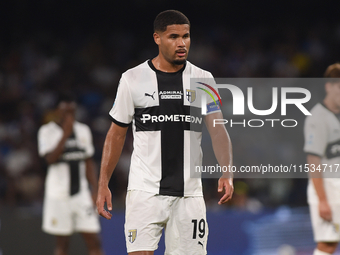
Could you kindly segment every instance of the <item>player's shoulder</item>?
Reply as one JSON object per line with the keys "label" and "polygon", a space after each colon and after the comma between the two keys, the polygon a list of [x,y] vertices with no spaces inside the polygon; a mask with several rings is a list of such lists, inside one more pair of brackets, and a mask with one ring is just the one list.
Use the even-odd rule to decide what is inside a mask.
{"label": "player's shoulder", "polygon": [[308,117],[317,119],[324,118],[330,115],[331,113],[323,104],[319,103],[317,103],[310,111],[311,115],[308,116]]}
{"label": "player's shoulder", "polygon": [[40,127],[38,132],[46,132],[50,130],[56,129],[58,127],[56,123],[54,121],[50,121],[50,122],[44,124]]}
{"label": "player's shoulder", "polygon": [[313,124],[321,125],[325,125],[331,113],[323,104],[319,103],[317,103],[310,111],[311,115],[308,115],[306,118],[305,123],[308,127],[309,124],[315,125]]}
{"label": "player's shoulder", "polygon": [[188,61],[186,61],[186,65],[185,72],[191,73],[190,74],[191,76],[195,78],[213,78],[212,74],[208,71],[201,68],[195,65]]}
{"label": "player's shoulder", "polygon": [[87,124],[77,121],[74,122],[74,126],[77,130],[78,129],[82,131],[84,130],[85,131],[90,131],[90,128]]}
{"label": "player's shoulder", "polygon": [[61,127],[57,125],[54,121],[51,121],[47,123],[42,125],[39,129],[37,133],[38,140],[47,140],[52,139],[53,135],[54,137],[56,133],[60,132],[61,128]]}

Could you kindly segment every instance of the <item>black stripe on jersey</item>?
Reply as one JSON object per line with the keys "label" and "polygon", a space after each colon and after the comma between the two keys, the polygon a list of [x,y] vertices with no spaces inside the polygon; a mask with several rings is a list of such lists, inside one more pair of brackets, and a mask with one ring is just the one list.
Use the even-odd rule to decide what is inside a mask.
{"label": "black stripe on jersey", "polygon": [[71,196],[79,192],[80,188],[80,180],[79,165],[79,161],[72,161],[68,162],[70,169],[70,194]]}
{"label": "black stripe on jersey", "polygon": [[[171,121],[155,122],[149,121],[149,124],[141,126],[136,120],[136,129],[142,129],[143,126],[150,130],[155,129],[161,129],[161,166],[162,176],[160,182],[159,195],[184,196],[184,130],[190,130],[190,122],[186,122],[184,116],[190,115],[190,106],[184,106],[184,99],[185,95],[183,89],[183,82],[182,77],[185,66],[177,72],[173,73],[165,73],[155,69],[150,60],[149,65],[156,73],[159,97],[159,107],[150,107],[141,111],[149,111],[149,115],[164,116],[169,116],[174,115],[178,116],[182,115],[181,121]],[[163,92],[175,93],[174,98],[168,98],[169,94],[164,95]],[[139,112],[139,118],[143,114]]]}
{"label": "black stripe on jersey", "polygon": [[[161,195],[184,196],[184,130],[189,127],[183,122],[168,122],[161,126],[161,155],[162,177],[160,183],[160,187],[159,194]],[[180,99],[161,99],[161,95],[159,95],[159,112],[163,114],[170,113],[184,113],[183,97],[184,97],[183,89],[182,72],[178,72],[170,74],[157,72],[158,91],[181,91],[182,95]]]}
{"label": "black stripe on jersey", "polygon": [[340,157],[340,140],[336,141],[327,145],[326,150],[326,155],[327,159],[331,159],[336,157]]}
{"label": "black stripe on jersey", "polygon": [[131,124],[130,123],[128,124],[120,122],[115,119],[110,115],[109,116],[110,118],[112,122],[113,122],[119,126],[122,127],[127,127]]}
{"label": "black stripe on jersey", "polygon": [[80,188],[80,169],[79,165],[81,161],[85,160],[86,154],[85,156],[85,151],[83,148],[79,148],[74,133],[72,133],[72,135],[67,139],[63,153],[59,162],[64,162],[68,164],[69,165],[70,177],[70,195],[73,195],[79,192]]}
{"label": "black stripe on jersey", "polygon": [[200,132],[202,131],[203,118],[201,114],[201,109],[197,107],[192,107],[184,105],[184,100],[185,94],[183,90],[183,84],[182,77],[185,66],[177,72],[173,73],[164,73],[154,68],[150,60],[148,63],[151,69],[155,71],[158,89],[159,105],[145,108],[135,108],[134,119],[136,132],[161,131],[161,177],[159,190],[159,194],[173,196],[184,196],[184,131],[188,130]]}

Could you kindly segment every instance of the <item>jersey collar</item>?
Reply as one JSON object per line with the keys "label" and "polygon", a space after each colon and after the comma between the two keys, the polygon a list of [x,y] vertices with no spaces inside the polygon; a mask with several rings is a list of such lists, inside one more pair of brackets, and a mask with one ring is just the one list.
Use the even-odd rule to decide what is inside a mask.
{"label": "jersey collar", "polygon": [[150,68],[157,73],[167,75],[175,75],[179,73],[181,73],[185,70],[187,61],[185,61],[183,67],[179,70],[175,72],[164,72],[159,70],[155,68],[153,64],[151,59],[150,58],[147,62]]}

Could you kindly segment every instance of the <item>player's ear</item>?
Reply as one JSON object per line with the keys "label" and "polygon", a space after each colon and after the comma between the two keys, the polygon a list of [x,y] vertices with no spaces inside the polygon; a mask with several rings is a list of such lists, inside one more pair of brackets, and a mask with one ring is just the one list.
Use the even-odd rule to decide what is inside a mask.
{"label": "player's ear", "polygon": [[160,45],[160,40],[161,42],[160,37],[160,35],[156,32],[155,31],[153,35],[155,43],[158,45]]}

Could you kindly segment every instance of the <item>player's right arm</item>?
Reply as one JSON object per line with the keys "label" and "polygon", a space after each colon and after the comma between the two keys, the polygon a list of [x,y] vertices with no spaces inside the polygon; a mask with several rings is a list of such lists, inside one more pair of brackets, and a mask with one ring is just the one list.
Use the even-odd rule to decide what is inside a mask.
{"label": "player's right arm", "polygon": [[44,156],[45,159],[48,164],[52,164],[58,161],[59,158],[63,152],[65,143],[70,135],[72,134],[73,130],[74,116],[70,114],[67,114],[65,117],[64,121],[61,124],[62,130],[63,128],[63,133],[62,137],[55,148],[54,149],[54,150],[48,153]]}
{"label": "player's right arm", "polygon": [[97,202],[96,202],[98,213],[106,219],[111,219],[112,215],[104,209],[104,205],[106,202],[108,210],[112,210],[111,193],[108,187],[109,181],[120,157],[124,144],[127,130],[129,125],[133,119],[135,106],[127,80],[124,74],[123,74],[120,80],[115,101],[113,106],[109,113],[113,121],[105,139],[102,157],[100,175],[99,177],[98,188]]}
{"label": "player's right arm", "polygon": [[[320,217],[327,221],[332,221],[332,214],[331,209],[329,205],[324,187],[324,181],[323,183],[322,173],[315,171],[314,173],[310,172],[310,177],[314,186],[316,192],[318,197],[319,203],[319,211]],[[316,166],[320,166],[321,164],[321,157],[320,157],[316,155],[308,154],[307,157],[307,164],[309,165],[313,164]]]}
{"label": "player's right arm", "polygon": [[112,210],[111,193],[108,186],[110,179],[119,159],[124,145],[126,134],[128,127],[122,127],[114,123],[112,123],[105,140],[103,150],[101,165],[99,180],[98,185],[98,189],[97,202],[96,202],[98,213],[102,216],[107,219],[111,219],[112,216],[111,213],[105,210],[104,207],[106,201],[108,210]]}

